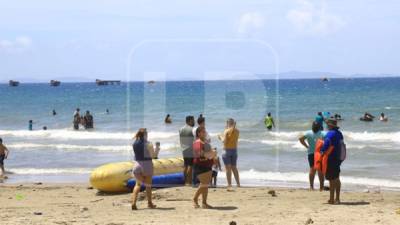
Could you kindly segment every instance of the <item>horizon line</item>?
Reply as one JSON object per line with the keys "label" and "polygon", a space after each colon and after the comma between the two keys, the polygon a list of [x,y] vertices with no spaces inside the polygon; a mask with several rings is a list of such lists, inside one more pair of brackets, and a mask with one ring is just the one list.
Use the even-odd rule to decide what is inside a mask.
{"label": "horizon line", "polygon": [[[117,80],[113,80],[115,81],[119,81],[122,83],[142,82],[144,83],[152,81],[157,82],[187,82],[194,81],[192,82],[205,81],[244,81],[267,80],[274,80],[272,81],[281,80],[321,80],[325,78],[329,80],[343,79],[348,80],[354,79],[377,78],[400,78],[400,75],[387,75],[385,76],[360,76],[354,77],[348,76],[344,77],[322,77],[318,78],[314,77],[306,77],[290,78],[286,77],[282,78],[271,78],[249,79],[217,79],[213,80],[209,79],[202,80],[198,79],[198,80],[193,79],[191,80],[181,79],[161,80],[154,79],[146,80],[133,80],[129,81]],[[29,84],[46,84],[46,83],[50,84],[50,80],[48,81],[34,81],[22,82],[19,80],[12,80],[20,83]],[[96,84],[96,79],[92,80],[94,81],[72,81],[70,80],[68,81],[56,80],[61,82],[62,83],[92,83]],[[8,81],[0,81],[0,84],[7,84],[10,82]],[[105,85],[108,86],[119,86],[117,85]],[[109,79],[100,79],[106,81]]]}

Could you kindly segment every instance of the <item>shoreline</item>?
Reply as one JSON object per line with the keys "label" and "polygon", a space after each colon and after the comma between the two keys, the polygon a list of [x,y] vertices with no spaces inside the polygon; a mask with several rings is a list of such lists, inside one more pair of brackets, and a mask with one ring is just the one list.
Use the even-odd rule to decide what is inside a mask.
{"label": "shoreline", "polygon": [[[351,191],[342,191],[342,205],[329,205],[325,203],[328,198],[329,192],[310,191],[306,189],[269,187],[254,187],[234,188],[234,192],[227,192],[225,187],[209,188],[209,203],[216,208],[212,209],[193,209],[191,199],[196,189],[189,187],[182,187],[159,189],[153,190],[153,200],[159,209],[151,210],[145,208],[146,202],[141,196],[138,206],[139,210],[134,212],[130,210],[130,193],[112,194],[101,193],[94,189],[90,189],[88,183],[76,184],[71,183],[67,184],[44,183],[40,184],[28,183],[18,184],[0,184],[0,207],[2,224],[143,224],[229,224],[230,221],[234,221],[238,224],[306,224],[311,221],[316,224],[397,224],[400,219],[400,215],[396,212],[400,206],[400,195],[394,191],[372,191],[368,193]],[[272,190],[276,192],[276,198],[267,193]]]}

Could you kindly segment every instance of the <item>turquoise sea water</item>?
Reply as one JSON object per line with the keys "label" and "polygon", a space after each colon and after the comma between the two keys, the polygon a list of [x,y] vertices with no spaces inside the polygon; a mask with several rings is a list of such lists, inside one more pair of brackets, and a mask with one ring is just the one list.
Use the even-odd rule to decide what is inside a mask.
{"label": "turquoise sea water", "polygon": [[[396,189],[400,188],[400,129],[400,78],[367,78],[363,79],[333,79],[327,83],[319,80],[211,81],[157,82],[153,85],[137,82],[115,86],[97,86],[93,83],[63,83],[58,87],[51,87],[47,84],[22,84],[18,87],[11,87],[0,83],[0,136],[12,152],[6,163],[6,168],[11,172],[9,182],[37,181],[78,182],[87,181],[90,170],[105,163],[132,160],[131,142],[135,131],[140,127],[148,127],[150,141],[161,141],[161,157],[180,156],[178,130],[184,123],[185,116],[190,114],[197,117],[201,112],[206,118],[206,126],[212,138],[212,144],[221,150],[222,146],[216,137],[224,128],[226,118],[234,117],[241,132],[239,146],[239,166],[243,183],[250,185],[297,185],[306,187],[308,166],[305,149],[298,143],[298,137],[305,131],[309,129],[316,113],[322,111],[341,114],[344,120],[339,123],[348,146],[348,158],[342,166],[343,185],[379,186],[385,188]],[[89,131],[72,129],[72,114],[77,106],[83,111],[89,110],[93,113],[95,121],[95,130]],[[382,111],[390,118],[388,123],[377,121],[369,123],[359,121],[359,117],[367,111],[378,117]],[[266,131],[263,124],[263,118],[267,112],[272,112],[278,127],[271,132]],[[165,125],[163,121],[166,114],[171,114],[173,121],[172,125]],[[29,119],[34,121],[34,131],[27,131]],[[56,117],[50,114],[54,108],[57,112]],[[42,126],[48,126],[47,132],[42,130]],[[110,114],[104,112],[109,108]]]}

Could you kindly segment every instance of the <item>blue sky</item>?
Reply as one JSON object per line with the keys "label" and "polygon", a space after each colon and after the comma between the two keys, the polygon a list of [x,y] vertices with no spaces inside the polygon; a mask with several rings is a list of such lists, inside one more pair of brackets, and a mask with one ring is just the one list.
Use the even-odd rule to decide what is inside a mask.
{"label": "blue sky", "polygon": [[[241,1],[229,0],[156,1],[152,0],[79,1],[75,0],[61,1],[45,0],[27,1],[12,1],[0,0],[0,81],[16,78],[22,80],[48,80],[54,78],[89,80],[96,78],[125,79],[127,75],[132,79],[139,79],[144,76],[156,79],[227,79],[236,74],[272,74],[276,72],[299,71],[324,71],[343,75],[360,74],[370,75],[391,74],[396,75],[400,74],[400,42],[400,1],[392,0],[383,1],[361,0],[328,0],[324,1],[308,0],[246,0]],[[129,64],[130,71],[126,72]]]}

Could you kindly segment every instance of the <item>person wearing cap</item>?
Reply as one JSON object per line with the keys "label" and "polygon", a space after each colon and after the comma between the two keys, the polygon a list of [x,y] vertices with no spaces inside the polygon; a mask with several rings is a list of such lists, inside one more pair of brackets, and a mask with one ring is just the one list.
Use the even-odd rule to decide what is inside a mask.
{"label": "person wearing cap", "polygon": [[[339,175],[340,175],[340,166],[341,162],[340,158],[341,148],[341,143],[343,140],[343,136],[337,125],[337,120],[333,116],[325,120],[328,127],[328,132],[325,137],[323,146],[321,149],[321,157],[327,151],[330,146],[333,146],[333,151],[329,154],[328,159],[327,172],[326,170],[325,178],[329,181],[330,189],[329,187],[330,193],[330,199],[328,200],[328,204],[340,204],[340,197],[341,183]],[[334,197],[336,193],[336,198]]]}
{"label": "person wearing cap", "polygon": [[239,135],[239,131],[236,127],[236,123],[234,119],[230,118],[229,118],[226,123],[226,127],[223,134],[218,136],[219,140],[223,141],[224,148],[224,152],[222,156],[226,171],[227,182],[228,186],[228,191],[230,190],[232,185],[231,182],[232,172],[237,183],[237,187],[240,187],[239,173],[237,167],[237,161],[238,157],[237,148]]}

